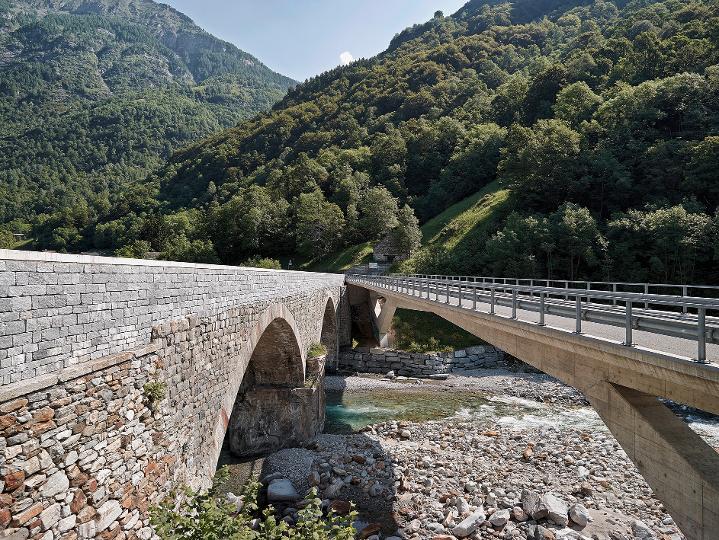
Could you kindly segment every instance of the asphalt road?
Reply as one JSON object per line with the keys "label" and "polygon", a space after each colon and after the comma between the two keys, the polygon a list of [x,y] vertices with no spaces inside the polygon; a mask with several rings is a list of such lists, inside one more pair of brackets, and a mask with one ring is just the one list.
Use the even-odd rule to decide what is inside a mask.
{"label": "asphalt road", "polygon": [[[698,345],[696,339],[687,339],[634,329],[633,334],[633,343],[638,346],[689,360],[697,359]],[[582,335],[593,336],[617,342],[623,344],[626,330],[622,327],[582,320]],[[546,314],[545,319],[546,326],[571,332],[575,331],[575,317],[569,317]],[[707,360],[719,368],[719,345],[708,343],[706,347]],[[517,319],[522,321],[536,323],[539,316],[537,312],[524,309],[517,309]],[[511,318],[511,307],[495,305],[495,316]],[[477,311],[489,313],[491,305],[480,301],[477,305]],[[450,303],[455,306],[459,304],[457,289],[450,291]],[[474,301],[465,297],[462,301],[462,307],[472,311]],[[439,303],[446,303],[446,292],[442,286],[439,295]],[[679,314],[668,312],[666,316],[676,318]],[[435,293],[433,288],[430,296],[434,301]],[[423,289],[422,296],[426,298],[427,289]],[[696,317],[690,315],[687,319],[691,320]],[[643,310],[637,310],[636,314],[641,314]],[[656,309],[651,313],[658,313]],[[606,309],[612,309],[610,305]]]}

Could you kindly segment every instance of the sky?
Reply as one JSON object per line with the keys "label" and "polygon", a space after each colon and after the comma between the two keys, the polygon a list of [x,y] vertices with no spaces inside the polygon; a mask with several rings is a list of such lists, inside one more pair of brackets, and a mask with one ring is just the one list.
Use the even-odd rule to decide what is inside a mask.
{"label": "sky", "polygon": [[272,69],[300,81],[354,59],[370,57],[386,49],[394,35],[409,26],[431,19],[435,11],[442,10],[446,16],[455,12],[468,0],[158,0],[190,16],[198,25],[212,34],[233,44],[258,58]]}

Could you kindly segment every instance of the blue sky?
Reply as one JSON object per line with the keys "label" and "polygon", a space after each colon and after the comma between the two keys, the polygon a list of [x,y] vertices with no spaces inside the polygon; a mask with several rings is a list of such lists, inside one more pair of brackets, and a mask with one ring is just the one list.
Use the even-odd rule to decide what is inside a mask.
{"label": "blue sky", "polygon": [[[257,57],[272,69],[298,80],[302,80],[341,64],[340,54],[347,53],[353,58],[370,57],[384,50],[394,35],[406,27],[429,20],[437,9],[448,15],[458,10],[467,0],[158,0],[170,5],[189,16],[200,26],[215,35],[234,44]],[[342,58],[346,60],[350,57],[345,54]]]}

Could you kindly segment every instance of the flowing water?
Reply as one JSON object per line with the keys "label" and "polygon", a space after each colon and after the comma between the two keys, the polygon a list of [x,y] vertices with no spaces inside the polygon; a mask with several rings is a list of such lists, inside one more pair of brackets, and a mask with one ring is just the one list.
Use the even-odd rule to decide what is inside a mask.
{"label": "flowing water", "polygon": [[[325,433],[350,433],[372,424],[396,420],[404,420],[416,422],[452,418],[505,427],[512,430],[550,427],[571,428],[593,432],[608,430],[592,407],[544,403],[531,400],[506,396],[495,396],[474,392],[454,390],[445,392],[421,390],[392,392],[385,389],[344,392],[338,391],[327,391]],[[689,414],[683,416],[690,426],[712,446],[719,448],[719,419],[704,415]]]}

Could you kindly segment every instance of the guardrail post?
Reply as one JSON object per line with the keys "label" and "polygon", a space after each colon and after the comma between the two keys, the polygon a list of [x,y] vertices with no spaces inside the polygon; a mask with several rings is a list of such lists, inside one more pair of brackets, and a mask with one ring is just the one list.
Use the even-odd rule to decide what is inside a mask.
{"label": "guardrail post", "polygon": [[448,279],[446,286],[446,304],[450,304],[450,283]]}
{"label": "guardrail post", "polygon": [[[685,284],[683,287],[682,285],[682,297],[686,298],[688,295],[688,288]],[[688,308],[686,304],[685,304],[682,309],[684,315],[685,313],[685,316],[688,312]]]}
{"label": "guardrail post", "polygon": [[476,311],[477,307],[477,290],[476,281],[475,279],[475,284],[473,287],[473,310]]}
{"label": "guardrail post", "polygon": [[[649,284],[644,284],[644,292],[648,297],[649,291]],[[649,302],[647,301],[645,301],[644,305],[645,309],[649,309]]]}
{"label": "guardrail post", "polygon": [[495,313],[495,288],[491,286],[491,293],[490,310],[490,314],[494,315]]}
{"label": "guardrail post", "polygon": [[[612,285],[612,291],[616,296],[617,290],[617,285],[618,284],[614,283]],[[612,301],[614,307],[615,306],[617,305],[617,301],[615,297]]]}
{"label": "guardrail post", "polygon": [[577,295],[575,303],[575,309],[576,313],[575,316],[576,320],[575,331],[576,334],[582,334],[582,326],[581,317],[582,313],[581,300],[581,296]]}
{"label": "guardrail post", "polygon": [[462,307],[462,290],[463,288],[461,280],[458,286],[458,298],[459,296],[458,305],[460,307]]}
{"label": "guardrail post", "polygon": [[631,347],[633,346],[633,330],[632,303],[629,299],[627,302],[626,300],[625,325],[625,340],[623,344],[626,346]]}
{"label": "guardrail post", "polygon": [[512,319],[517,319],[517,290],[515,287],[512,291]]}
{"label": "guardrail post", "polygon": [[[565,281],[565,289],[569,289],[569,282],[567,281]],[[565,293],[565,300],[569,301],[569,297],[568,293]]]}
{"label": "guardrail post", "polygon": [[698,350],[697,361],[701,363],[708,363],[706,356],[706,308],[700,307],[698,310]]}
{"label": "guardrail post", "polygon": [[545,326],[545,293],[541,291],[540,296],[539,319],[539,326]]}

